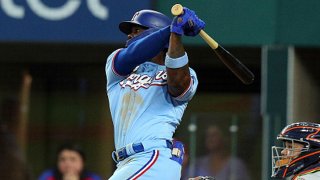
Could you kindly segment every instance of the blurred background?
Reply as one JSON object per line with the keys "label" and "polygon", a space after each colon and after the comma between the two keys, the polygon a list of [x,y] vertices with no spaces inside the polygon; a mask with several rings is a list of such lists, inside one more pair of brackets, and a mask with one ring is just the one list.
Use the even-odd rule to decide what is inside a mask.
{"label": "blurred background", "polygon": [[[190,66],[197,72],[199,83],[197,94],[189,104],[175,137],[185,143],[187,153],[184,171],[185,175],[190,177],[196,173],[212,165],[204,159],[224,148],[221,162],[214,173],[219,173],[225,164],[230,164],[229,174],[236,172],[237,167],[247,173],[243,179],[270,179],[271,171],[271,147],[275,142],[276,136],[287,123],[298,121],[320,122],[320,95],[319,91],[320,79],[320,15],[316,9],[320,9],[320,1],[316,0],[303,1],[295,0],[244,0],[240,1],[232,0],[217,1],[213,0],[185,1],[153,0],[112,1],[100,0],[62,0],[58,1],[42,0],[0,0],[0,151],[0,179],[36,179],[45,170],[54,166],[56,149],[66,141],[76,142],[82,146],[87,156],[86,167],[104,178],[110,177],[115,167],[110,155],[114,148],[112,123],[105,88],[105,76],[104,67],[107,56],[115,49],[124,46],[127,37],[118,30],[119,21],[130,20],[134,12],[143,9],[152,9],[157,10],[171,17],[170,10],[175,3],[180,3],[194,10],[206,23],[205,31],[252,70],[256,77],[252,85],[244,85],[219,61],[213,51],[200,37],[184,39],[190,60]],[[235,161],[223,161],[229,157]],[[232,174],[228,179],[235,179]],[[223,137],[222,141],[215,137]]]}

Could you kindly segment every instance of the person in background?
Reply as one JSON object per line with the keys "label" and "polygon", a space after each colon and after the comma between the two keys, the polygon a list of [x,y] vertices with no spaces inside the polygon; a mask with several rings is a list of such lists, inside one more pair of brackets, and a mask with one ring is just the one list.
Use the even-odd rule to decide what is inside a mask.
{"label": "person in background", "polygon": [[[236,157],[231,156],[228,152],[226,145],[227,141],[220,128],[216,126],[212,125],[207,128],[206,133],[205,142],[205,146],[208,152],[205,156],[196,159],[195,167],[195,171],[192,176],[197,178],[202,177],[210,176],[210,178],[215,178],[218,180],[250,180],[247,168],[242,160]],[[189,174],[191,172],[186,172]]]}
{"label": "person in background", "polygon": [[64,144],[59,148],[57,152],[56,163],[56,167],[45,171],[39,176],[38,180],[101,180],[103,179],[96,174],[88,171],[87,171],[85,167],[85,162],[86,158],[84,153],[78,145],[74,144]]}
{"label": "person in background", "polygon": [[16,127],[18,123],[19,107],[19,101],[14,97],[8,97],[1,100],[0,115],[0,180],[27,180],[32,179],[32,177],[26,161],[24,153],[19,144],[17,140],[16,134]]}
{"label": "person in background", "polygon": [[309,122],[297,122],[289,125],[285,127],[277,137],[277,141],[278,140],[283,143],[283,147],[273,146],[272,149],[272,178],[278,178],[284,179],[289,177],[293,180],[316,180],[320,179],[320,124]]}

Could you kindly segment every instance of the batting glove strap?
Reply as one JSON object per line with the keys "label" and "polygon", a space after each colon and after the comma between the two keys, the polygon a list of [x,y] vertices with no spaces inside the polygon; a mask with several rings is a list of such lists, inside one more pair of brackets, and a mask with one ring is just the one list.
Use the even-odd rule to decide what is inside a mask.
{"label": "batting glove strap", "polygon": [[205,25],[205,22],[199,18],[194,13],[194,16],[193,16],[188,19],[188,23],[186,23],[183,27],[184,35],[189,36],[195,36],[199,34],[200,30],[204,29]]}
{"label": "batting glove strap", "polygon": [[178,58],[172,58],[168,56],[170,55],[166,54],[165,63],[165,65],[166,67],[174,69],[183,67],[184,66],[187,64],[188,64],[188,57],[186,52],[184,55]]}

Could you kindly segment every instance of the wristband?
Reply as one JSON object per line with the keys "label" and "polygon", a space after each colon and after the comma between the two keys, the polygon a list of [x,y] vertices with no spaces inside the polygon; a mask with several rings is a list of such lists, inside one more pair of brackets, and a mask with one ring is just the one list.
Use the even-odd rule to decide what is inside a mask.
{"label": "wristband", "polygon": [[169,68],[174,68],[172,69],[180,68],[186,65],[187,63],[188,65],[188,57],[186,52],[184,55],[178,58],[173,58],[169,57],[169,56],[167,53],[165,60],[165,66]]}

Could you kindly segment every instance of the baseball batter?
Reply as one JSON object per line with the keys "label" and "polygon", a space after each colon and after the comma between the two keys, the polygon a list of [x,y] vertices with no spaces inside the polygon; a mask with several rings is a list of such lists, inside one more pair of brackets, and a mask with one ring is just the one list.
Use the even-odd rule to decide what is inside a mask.
{"label": "baseball batter", "polygon": [[114,128],[115,151],[111,154],[117,165],[117,169],[109,179],[113,180],[136,179],[169,179],[171,180],[180,179],[182,158],[184,153],[183,146],[180,142],[172,142],[173,135],[180,122],[188,103],[194,95],[196,91],[198,83],[195,71],[188,67],[188,56],[182,43],[182,36],[196,36],[205,25],[203,21],[197,17],[194,11],[184,7],[185,14],[176,17],[172,20],[163,14],[159,12],[151,10],[143,10],[136,12],[130,21],[124,21],[119,24],[119,28],[123,33],[127,34],[128,40],[124,48],[118,49],[108,56],[105,68],[107,81],[107,85],[106,89]]}

